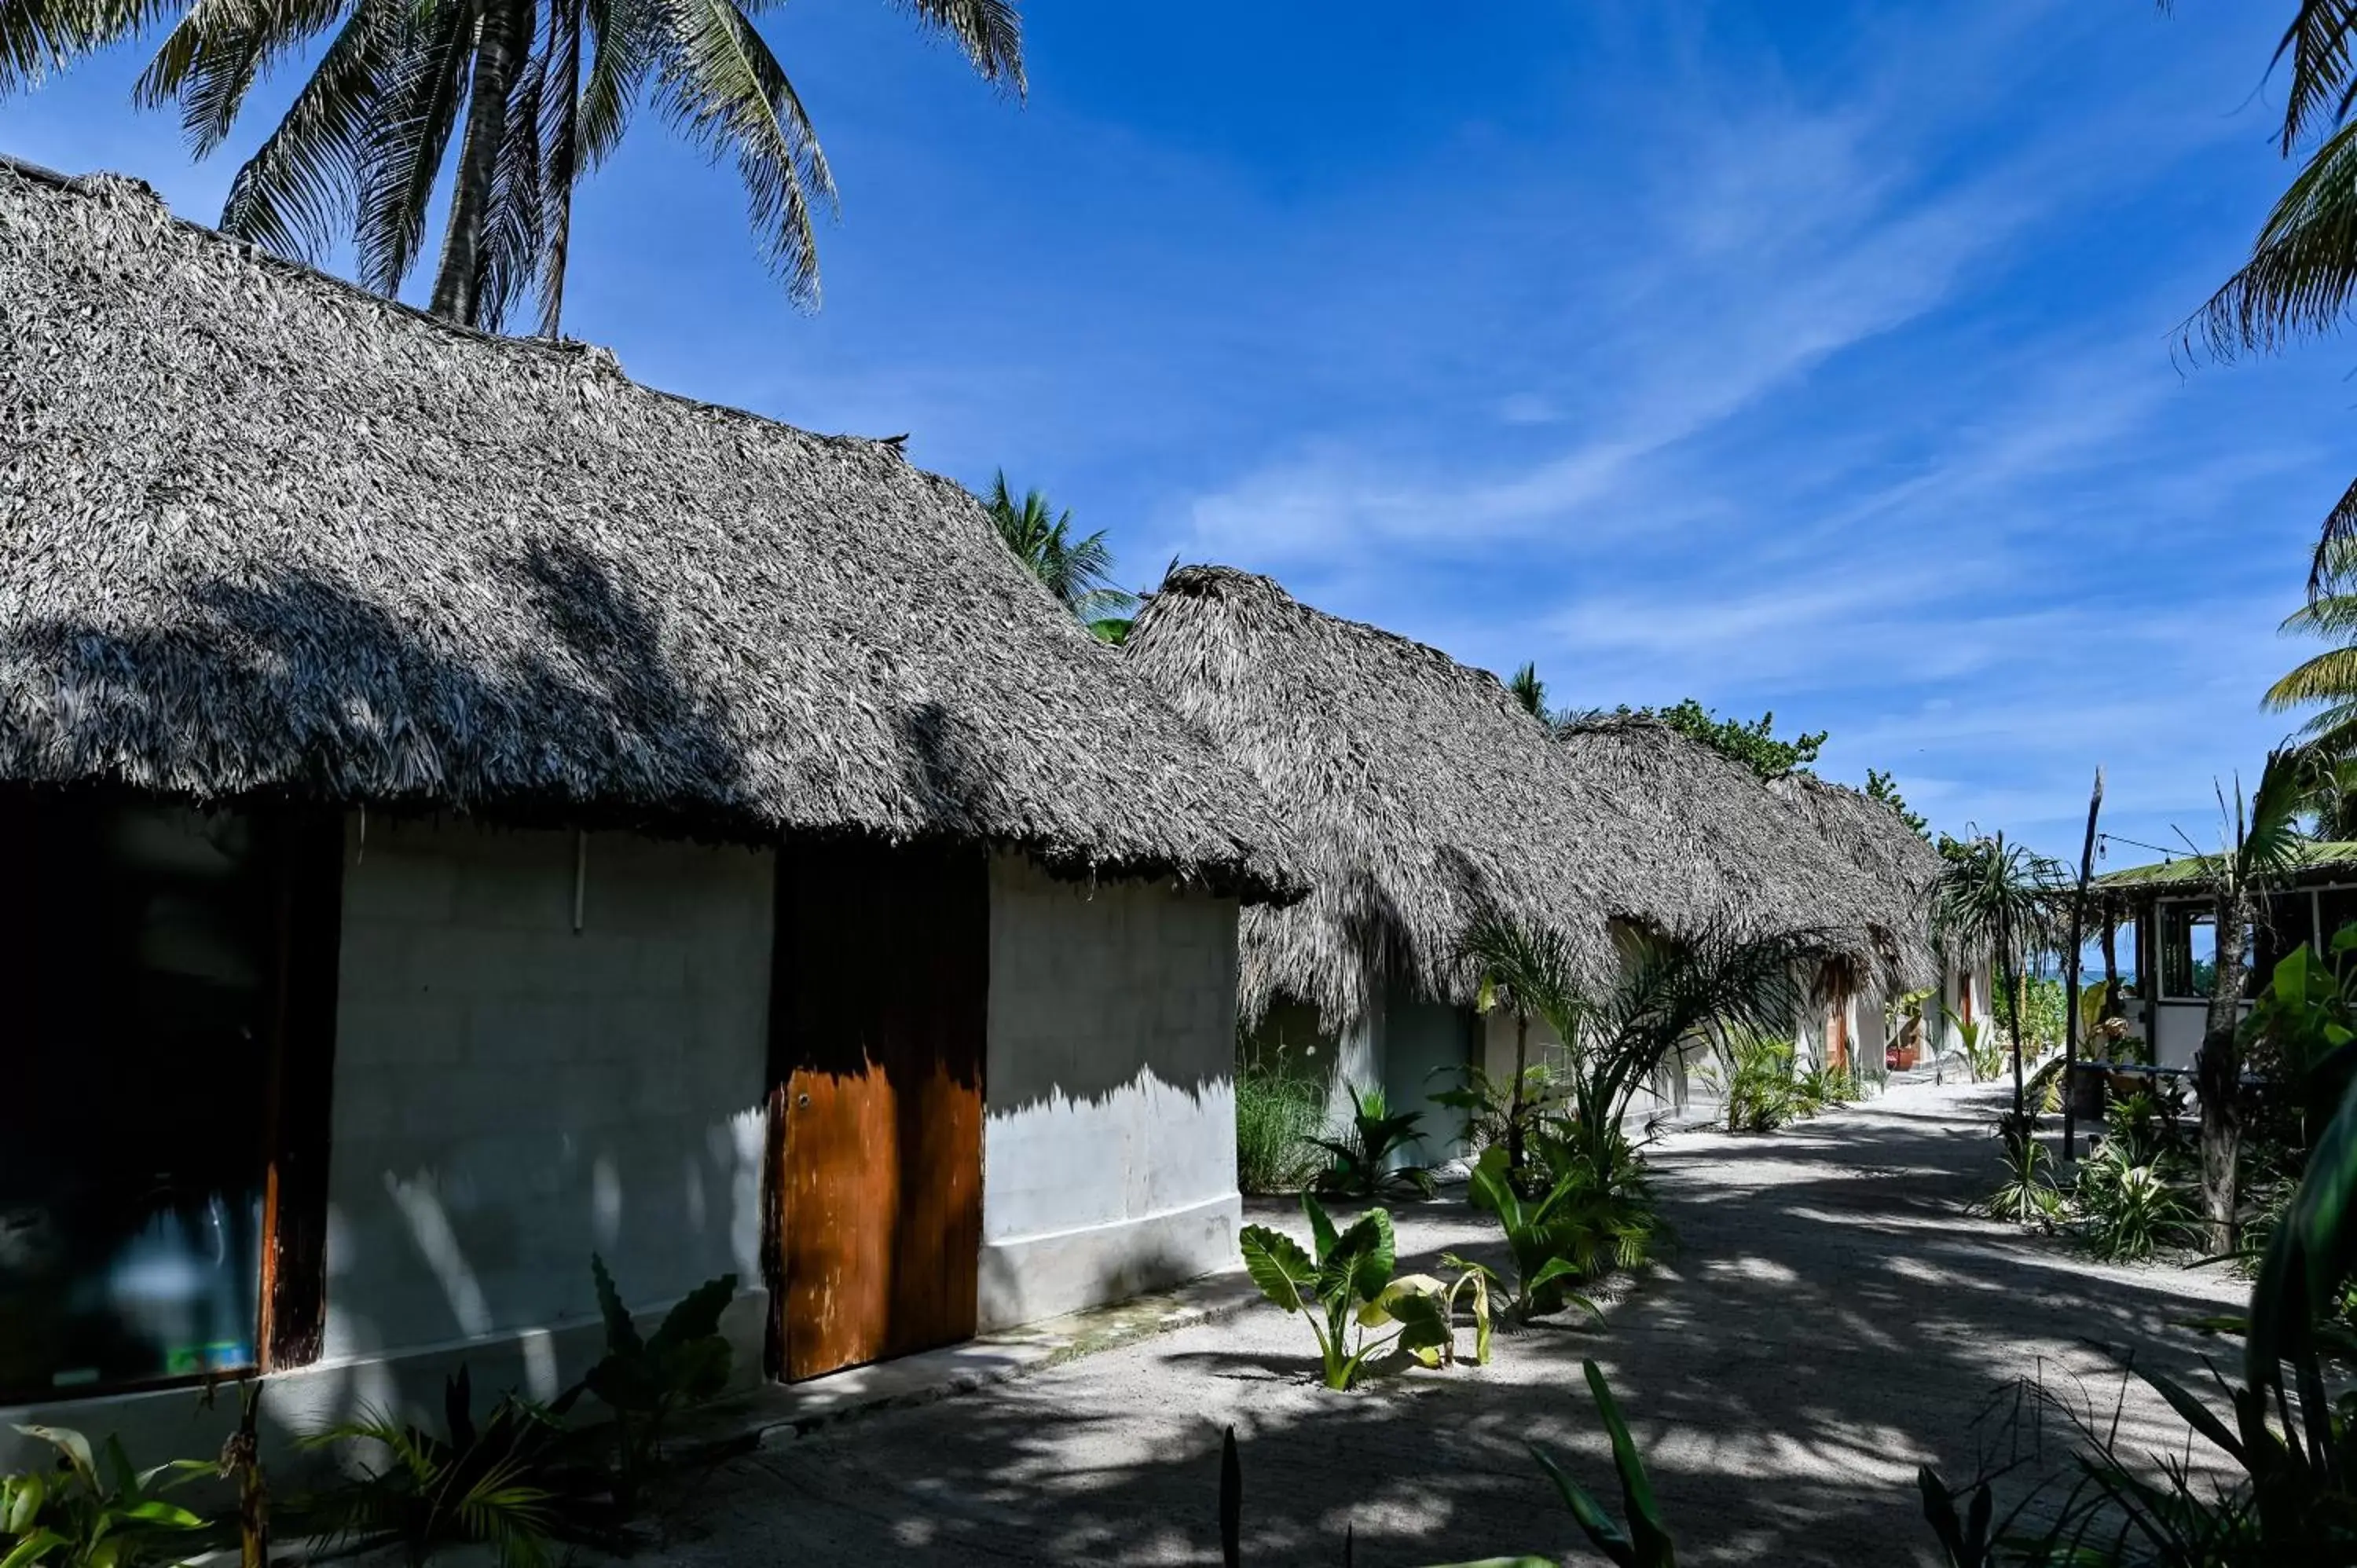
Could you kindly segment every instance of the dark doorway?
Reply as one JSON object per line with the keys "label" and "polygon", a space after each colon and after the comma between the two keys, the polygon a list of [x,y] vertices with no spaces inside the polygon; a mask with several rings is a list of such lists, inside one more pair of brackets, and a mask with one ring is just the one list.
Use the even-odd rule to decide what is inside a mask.
{"label": "dark doorway", "polygon": [[771,1374],[792,1380],[967,1339],[974,1332],[981,1228],[983,1096],[989,941],[987,863],[977,848],[899,847],[846,841],[788,847],[780,856],[771,1023]]}

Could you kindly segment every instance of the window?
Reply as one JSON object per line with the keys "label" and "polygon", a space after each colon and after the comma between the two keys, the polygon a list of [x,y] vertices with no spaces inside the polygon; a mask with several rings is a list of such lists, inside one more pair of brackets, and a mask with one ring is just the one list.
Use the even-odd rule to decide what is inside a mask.
{"label": "window", "polygon": [[2333,936],[2347,924],[2357,923],[2357,888],[2326,888],[2316,892],[2315,898],[2318,913],[2318,930],[2328,951]]}
{"label": "window", "polygon": [[[2212,995],[2215,981],[2215,915],[2208,904],[2180,902],[2162,904],[2159,908],[2159,974],[2162,1000],[2202,1000]],[[2247,995],[2255,933],[2246,930],[2240,988]]]}
{"label": "window", "polygon": [[0,808],[0,1057],[8,1075],[0,1100],[0,1401],[118,1387],[256,1366],[272,1047],[278,995],[281,888],[269,834],[250,816],[146,807],[37,804],[15,799]]}

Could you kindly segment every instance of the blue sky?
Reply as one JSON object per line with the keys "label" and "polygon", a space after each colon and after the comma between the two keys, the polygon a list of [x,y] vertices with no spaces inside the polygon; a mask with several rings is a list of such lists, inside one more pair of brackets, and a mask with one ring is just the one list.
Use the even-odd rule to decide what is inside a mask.
{"label": "blue sky", "polygon": [[[799,312],[759,270],[732,175],[668,140],[653,117],[582,199],[566,328],[611,347],[641,381],[823,430],[910,435],[916,460],[980,487],[998,466],[1112,534],[1127,577],[1148,582],[1173,553],[1268,570],[1318,606],[1381,623],[1501,671],[1534,658],[1557,700],[1586,706],[1680,699],[1834,733],[1820,770],[1854,782],[1881,766],[1941,827],[2002,826],[2053,853],[2073,854],[2092,768],[2109,768],[2108,826],[2153,843],[2216,834],[2212,779],[2255,769],[2287,721],[2258,712],[2256,693],[2299,651],[2273,630],[2298,598],[2315,522],[2351,478],[2352,359],[2341,343],[2221,368],[2173,354],[2172,328],[2234,264],[2287,173],[2268,141],[2278,94],[2264,77],[2281,8],[2201,0],[2004,0],[1896,5],[1632,0],[1465,6],[1203,3],[1171,15],[1080,0],[1028,0],[1028,102],[998,96],[876,0],[803,0],[764,23],[819,125],[844,193],[841,220],[821,234],[824,306]],[[109,166],[145,177],[186,216],[210,220],[260,116],[225,156],[192,166],[169,116],[131,110],[132,50],[0,105],[0,149],[73,172]]]}

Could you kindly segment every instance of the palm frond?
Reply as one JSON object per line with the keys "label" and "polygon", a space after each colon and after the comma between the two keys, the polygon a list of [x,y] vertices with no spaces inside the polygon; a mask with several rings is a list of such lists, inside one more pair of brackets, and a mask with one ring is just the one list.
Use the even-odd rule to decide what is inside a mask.
{"label": "palm frond", "polygon": [[360,0],[278,124],[234,177],[221,219],[221,229],[289,259],[316,262],[354,209],[371,124],[405,35],[404,0]]}
{"label": "palm frond", "polygon": [[480,10],[476,0],[421,0],[408,14],[398,61],[391,76],[362,162],[355,240],[361,282],[381,294],[396,295],[421,252],[430,202],[450,138],[465,103],[473,36]]}
{"label": "palm frond", "polygon": [[2314,754],[2298,747],[2279,747],[2269,754],[2258,785],[2250,800],[2247,822],[2243,828],[2237,856],[2241,864],[2239,875],[2248,881],[2267,881],[2284,875],[2296,865],[2305,837],[2299,831],[2300,816],[2311,797],[2316,776]]}
{"label": "palm frond", "polygon": [[716,156],[732,154],[748,199],[749,222],[766,263],[797,299],[815,304],[820,284],[811,209],[835,203],[835,188],[813,128],[790,80],[745,12],[731,0],[658,0],[663,8],[665,49],[658,82],[658,97],[678,131]]}
{"label": "palm frond", "polygon": [[181,107],[182,128],[195,156],[206,156],[225,140],[254,81],[272,65],[324,32],[346,13],[348,0],[197,0],[167,36],[134,87],[135,102],[151,108],[177,99]]}
{"label": "palm frond", "polygon": [[2333,649],[2307,660],[2269,686],[2262,701],[2269,711],[2281,711],[2315,702],[2345,702],[2357,697],[2357,646]]}
{"label": "palm frond", "polygon": [[952,37],[978,74],[989,81],[1004,83],[1019,95],[1028,90],[1023,63],[1020,16],[1014,0],[901,0],[921,23]]}
{"label": "palm frond", "polygon": [[2198,337],[2222,360],[2243,352],[2272,352],[2298,337],[2327,330],[2339,324],[2357,289],[2357,124],[2344,125],[2320,145],[2268,215],[2248,260],[2184,327],[2188,338]]}
{"label": "palm frond", "polygon": [[1480,988],[1511,1011],[1546,1019],[1566,1047],[1576,1047],[1581,1031],[1580,1020],[1589,1004],[1579,987],[1573,944],[1563,933],[1552,928],[1531,925],[1491,915],[1475,921],[1463,942],[1462,956],[1479,978]]}
{"label": "palm frond", "polygon": [[2357,90],[2357,72],[2352,72],[2351,37],[2357,25],[2357,4],[2350,0],[2302,0],[2278,45],[2274,63],[2290,62],[2290,77],[2280,138],[2281,147],[2287,155],[2301,137],[2320,124],[2336,123],[2347,115]]}
{"label": "palm frond", "polygon": [[2312,597],[2327,592],[2335,585],[2357,574],[2357,481],[2352,481],[2322,523],[2312,564],[2308,591]]}
{"label": "palm frond", "polygon": [[[510,310],[533,289],[543,274],[548,205],[543,158],[543,130],[549,58],[545,46],[532,48],[512,85],[485,220],[481,284],[477,297],[476,324],[486,331],[501,331]],[[517,0],[514,17],[520,28],[531,27],[533,7],[530,0]]]}
{"label": "palm frond", "polygon": [[167,0],[7,0],[0,5],[0,96],[36,86],[76,59],[145,30],[170,7]]}

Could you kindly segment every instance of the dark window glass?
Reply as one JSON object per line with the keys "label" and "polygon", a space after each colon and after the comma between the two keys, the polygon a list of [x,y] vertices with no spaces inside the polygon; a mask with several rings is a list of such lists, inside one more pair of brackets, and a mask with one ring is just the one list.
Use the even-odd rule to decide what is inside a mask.
{"label": "dark window glass", "polygon": [[2330,888],[2319,890],[2315,896],[2319,910],[2319,929],[2328,949],[2334,935],[2345,926],[2357,923],[2357,888]]}
{"label": "dark window glass", "polygon": [[2271,979],[2276,963],[2286,955],[2314,940],[2314,914],[2309,893],[2304,889],[2272,897],[2266,903],[2265,917],[2255,933],[2253,971],[2263,980]]}
{"label": "dark window glass", "polygon": [[0,1058],[8,1075],[0,1097],[0,1396],[42,1395],[253,1366],[275,924],[270,859],[250,818],[155,809],[12,803],[0,809]]}

